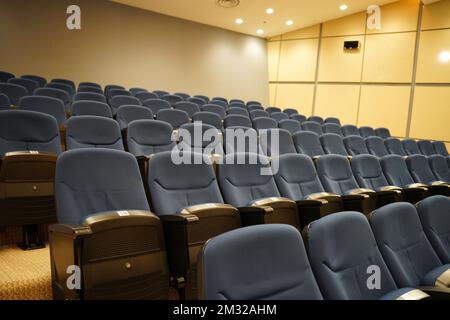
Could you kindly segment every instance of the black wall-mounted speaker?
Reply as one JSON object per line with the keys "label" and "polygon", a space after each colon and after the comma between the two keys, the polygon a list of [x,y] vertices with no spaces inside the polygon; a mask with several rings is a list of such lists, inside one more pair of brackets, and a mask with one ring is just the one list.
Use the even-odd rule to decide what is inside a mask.
{"label": "black wall-mounted speaker", "polygon": [[360,42],[358,41],[345,41],[344,44],[344,50],[358,50],[360,47]]}

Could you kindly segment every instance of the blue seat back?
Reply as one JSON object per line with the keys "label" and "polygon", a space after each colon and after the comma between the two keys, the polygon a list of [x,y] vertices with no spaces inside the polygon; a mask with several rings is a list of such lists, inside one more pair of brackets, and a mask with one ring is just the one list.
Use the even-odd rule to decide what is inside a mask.
{"label": "blue seat back", "polygon": [[25,87],[27,90],[29,95],[31,95],[36,89],[40,87],[38,83],[36,81],[27,79],[19,78],[11,78],[13,79],[9,79],[7,83],[9,83],[19,85]]}
{"label": "blue seat back", "polygon": [[370,153],[363,138],[359,136],[348,136],[343,139],[343,141],[349,155],[354,156],[362,154],[370,154]]}
{"label": "blue seat back", "polygon": [[40,88],[45,87],[46,83],[47,85],[47,80],[44,78],[40,76],[32,75],[24,75],[20,78],[32,80],[37,82],[38,83]]}
{"label": "blue seat back", "polygon": [[373,137],[371,136],[376,136],[375,130],[371,127],[365,126],[359,128],[360,135],[364,138]]}
{"label": "blue seat back", "polygon": [[413,179],[418,183],[431,184],[438,180],[433,173],[428,162],[427,157],[420,155],[412,155],[406,158],[406,163]]}
{"label": "blue seat back", "polygon": [[319,124],[319,125],[323,125],[324,123],[324,119],[322,117],[318,116],[310,116],[308,119],[308,121],[315,122]]}
{"label": "blue seat back", "polygon": [[140,101],[140,100],[135,97],[122,95],[117,95],[119,96],[115,96],[110,100],[110,104],[112,111],[113,115],[115,115],[120,107],[126,105],[135,105],[140,106],[142,105]]}
{"label": "blue seat back", "polygon": [[449,154],[446,147],[445,143],[441,141],[435,141],[434,143],[433,141],[433,146],[437,154],[439,154],[448,158]]}
{"label": "blue seat back", "polygon": [[186,124],[190,122],[189,116],[185,111],[173,109],[166,109],[164,110],[160,110],[156,116],[157,120],[163,121],[168,123],[174,128],[172,129],[177,129],[184,124]]}
{"label": "blue seat back", "polygon": [[373,136],[365,139],[366,144],[367,148],[371,154],[376,156],[378,157],[382,157],[388,155],[389,153],[382,138]]}
{"label": "blue seat back", "polygon": [[274,112],[270,114],[270,117],[274,119],[279,123],[281,121],[290,119],[289,118],[289,117],[286,113],[280,112]]}
{"label": "blue seat back", "polygon": [[324,134],[320,137],[320,141],[324,150],[326,154],[334,154],[346,156],[348,155],[347,151],[344,145],[342,137],[339,135],[331,133],[326,133],[328,134]]}
{"label": "blue seat back", "polygon": [[111,109],[108,104],[102,102],[94,101],[81,100],[73,103],[72,106],[72,116],[83,116],[87,115],[99,116],[103,117],[112,118],[112,113]]}
{"label": "blue seat back", "polygon": [[254,118],[253,121],[253,128],[258,131],[263,130],[274,129],[278,128],[278,124],[277,123],[274,119],[266,117],[262,117],[258,118]]}
{"label": "blue seat back", "polygon": [[308,131],[301,131],[294,134],[293,139],[297,152],[312,157],[320,156],[325,154],[325,153],[320,142],[319,137],[316,133]]}
{"label": "blue seat back", "polygon": [[430,168],[434,175],[439,181],[443,181],[449,183],[450,183],[450,169],[448,165],[445,157],[440,155],[433,155],[429,157],[428,158]]}
{"label": "blue seat back", "polygon": [[0,93],[0,111],[2,110],[6,110],[10,109],[11,105],[11,102],[8,96],[2,93]]}
{"label": "blue seat back", "polygon": [[143,105],[145,101],[152,99],[158,99],[158,96],[156,94],[149,92],[138,92],[140,93],[136,93],[135,97],[139,99],[140,100]]}
{"label": "blue seat back", "polygon": [[342,132],[345,137],[355,135],[359,136],[360,134],[358,128],[354,125],[345,125],[343,126],[342,127]]}
{"label": "blue seat back", "polygon": [[9,99],[12,105],[18,105],[20,99],[25,96],[29,95],[29,94],[26,88],[20,85],[8,83],[0,83],[0,94],[2,94],[6,95]]}
{"label": "blue seat back", "polygon": [[252,124],[249,118],[245,116],[241,115],[228,115],[224,120],[224,126],[225,128],[236,127],[244,127],[251,128],[252,126]]}
{"label": "blue seat back", "polygon": [[34,111],[44,113],[53,116],[57,121],[59,126],[65,126],[66,122],[66,114],[64,105],[62,101],[58,99],[49,97],[35,96],[27,96],[20,99],[18,107],[23,110]]}
{"label": "blue seat back", "polygon": [[296,133],[300,131],[302,131],[301,126],[301,125],[298,121],[291,119],[286,119],[278,122],[278,127],[281,129],[287,130],[292,136]]}
{"label": "blue seat back", "polygon": [[336,134],[340,136],[343,136],[341,128],[341,126],[337,124],[333,123],[324,123],[326,124],[322,125],[322,131],[325,133],[329,133]]}
{"label": "blue seat back", "polygon": [[120,129],[122,130],[126,129],[131,122],[137,120],[153,120],[154,116],[151,110],[147,108],[139,106],[131,105],[126,105],[120,107],[117,112],[116,118],[119,124]]}
{"label": "blue seat back", "polygon": [[325,119],[325,124],[335,124],[339,126],[340,127],[341,127],[341,123],[339,119],[334,117],[330,117]]}
{"label": "blue seat back", "polygon": [[302,123],[302,128],[304,131],[308,131],[313,132],[320,136],[321,135],[323,134],[321,124],[315,121],[307,121]]}
{"label": "blue seat back", "polygon": [[154,120],[134,120],[129,125],[127,131],[127,147],[129,152],[136,156],[150,155],[162,152],[173,150],[176,144],[172,139],[173,128],[170,124],[162,121]]}
{"label": "blue seat back", "polygon": [[430,156],[434,154],[436,154],[435,150],[430,140],[421,140],[417,142],[420,150],[423,155]]}
{"label": "blue seat back", "polygon": [[36,90],[35,89],[34,95],[37,96],[43,96],[56,98],[61,100],[64,104],[66,112],[69,112],[70,110],[71,103],[71,99],[68,93],[64,91],[59,89],[49,88],[45,87],[47,88],[40,88]]}
{"label": "blue seat back", "polygon": [[207,104],[201,107],[201,110],[204,112],[209,112],[217,114],[221,119],[222,121],[226,116],[226,110],[223,106],[216,104],[212,104],[214,103],[213,101],[209,104]]}
{"label": "blue seat back", "polygon": [[405,150],[403,147],[403,145],[399,139],[395,138],[388,138],[384,141],[387,149],[390,154],[398,155],[402,156],[406,156],[407,155]]}
{"label": "blue seat back", "polygon": [[194,103],[186,101],[181,101],[183,102],[179,102],[174,105],[174,109],[184,111],[188,114],[189,118],[192,118],[195,113],[200,112],[200,109],[198,105]]}
{"label": "blue seat back", "polygon": [[148,108],[152,111],[153,115],[156,115],[159,111],[167,109],[171,109],[170,103],[164,100],[160,99],[147,99],[143,104],[143,106]]}
{"label": "blue seat back", "polygon": [[418,142],[413,139],[406,139],[402,141],[402,144],[407,155],[413,155],[422,154],[418,146]]}
{"label": "blue seat back", "polygon": [[398,155],[389,155],[380,159],[383,172],[388,181],[390,185],[405,188],[409,185],[414,184],[415,182],[410,173],[403,157]]}
{"label": "blue seat back", "polygon": [[390,138],[391,137],[391,133],[390,133],[389,129],[385,128],[377,128],[375,131],[376,135],[381,138],[384,139]]}
{"label": "blue seat back", "polygon": [[80,101],[94,101],[104,103],[106,103],[106,99],[104,95],[98,93],[90,92],[77,92],[79,93],[75,94],[73,101],[75,102]]}
{"label": "blue seat back", "polygon": [[260,137],[260,142],[262,150],[264,154],[270,157],[277,157],[284,154],[297,153],[291,134],[287,130],[279,129],[271,129],[266,131],[261,132]]}
{"label": "blue seat back", "polygon": [[351,158],[351,165],[353,173],[360,187],[374,190],[376,191],[385,186],[390,186],[384,174],[380,163],[377,157],[370,155],[359,155]]}
{"label": "blue seat back", "polygon": [[218,114],[210,112],[199,112],[195,114],[194,115],[192,119],[193,122],[199,122],[212,126],[218,130],[222,131],[223,127],[222,120]]}
{"label": "blue seat back", "polygon": [[350,191],[359,188],[359,186],[353,174],[347,157],[338,155],[326,155],[319,158],[316,162],[317,172],[324,188],[328,192],[344,195]]}

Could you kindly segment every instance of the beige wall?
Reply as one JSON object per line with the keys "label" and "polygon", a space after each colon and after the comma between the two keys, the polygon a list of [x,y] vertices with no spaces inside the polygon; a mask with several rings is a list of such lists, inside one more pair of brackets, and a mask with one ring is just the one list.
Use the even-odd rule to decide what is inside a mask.
{"label": "beige wall", "polygon": [[[403,138],[408,137],[450,141],[450,63],[442,63],[439,59],[440,53],[445,50],[450,51],[450,0],[444,0],[424,6],[421,10],[419,0],[404,0],[381,7],[381,30],[366,30],[366,12],[356,14],[270,39],[268,45],[270,84],[270,103],[278,106],[298,108],[305,115],[315,114],[325,117],[337,116],[346,124],[367,125],[375,127],[385,126],[390,128],[393,135]],[[342,43],[347,40],[360,40],[361,49],[353,52],[344,52]],[[416,38],[419,34],[419,39],[416,58]],[[421,28],[418,30],[418,22],[421,15]],[[415,65],[418,71],[414,75]]]}
{"label": "beige wall", "polygon": [[[262,39],[165,16],[103,0],[0,0],[0,69],[20,75],[27,73],[43,75],[48,78],[60,77],[72,79],[77,82],[84,81],[92,81],[99,82],[103,85],[114,83],[129,87],[138,86],[153,90],[159,89],[232,98],[255,99],[267,104],[269,100],[266,42]],[[82,12],[82,31],[69,31],[66,27],[66,8],[72,4],[80,5]]]}

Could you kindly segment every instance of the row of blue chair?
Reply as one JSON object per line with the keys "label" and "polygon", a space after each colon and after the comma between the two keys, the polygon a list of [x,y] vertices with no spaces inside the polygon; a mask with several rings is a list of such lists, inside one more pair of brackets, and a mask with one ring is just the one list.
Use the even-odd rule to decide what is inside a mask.
{"label": "row of blue chair", "polygon": [[[282,300],[372,300],[377,299],[386,300],[425,299],[429,298],[424,291],[435,297],[440,292],[448,296],[450,261],[450,247],[446,237],[450,229],[450,198],[435,196],[420,202],[416,207],[406,203],[392,204],[372,212],[369,223],[361,214],[354,212],[340,212],[311,223],[305,232],[303,240],[298,230],[286,225],[263,225],[237,229],[216,237],[206,243],[199,257],[199,276],[200,298],[212,300],[257,300],[261,299]],[[378,275],[378,281],[369,281],[372,274]]]}

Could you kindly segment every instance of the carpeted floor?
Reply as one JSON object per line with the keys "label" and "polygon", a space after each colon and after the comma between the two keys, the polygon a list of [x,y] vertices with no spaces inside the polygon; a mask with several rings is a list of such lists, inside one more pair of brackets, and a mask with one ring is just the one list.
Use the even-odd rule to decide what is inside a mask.
{"label": "carpeted floor", "polygon": [[0,300],[47,300],[52,299],[50,260],[48,244],[45,249],[41,249],[29,251],[24,251],[16,246],[4,246],[0,247]]}

